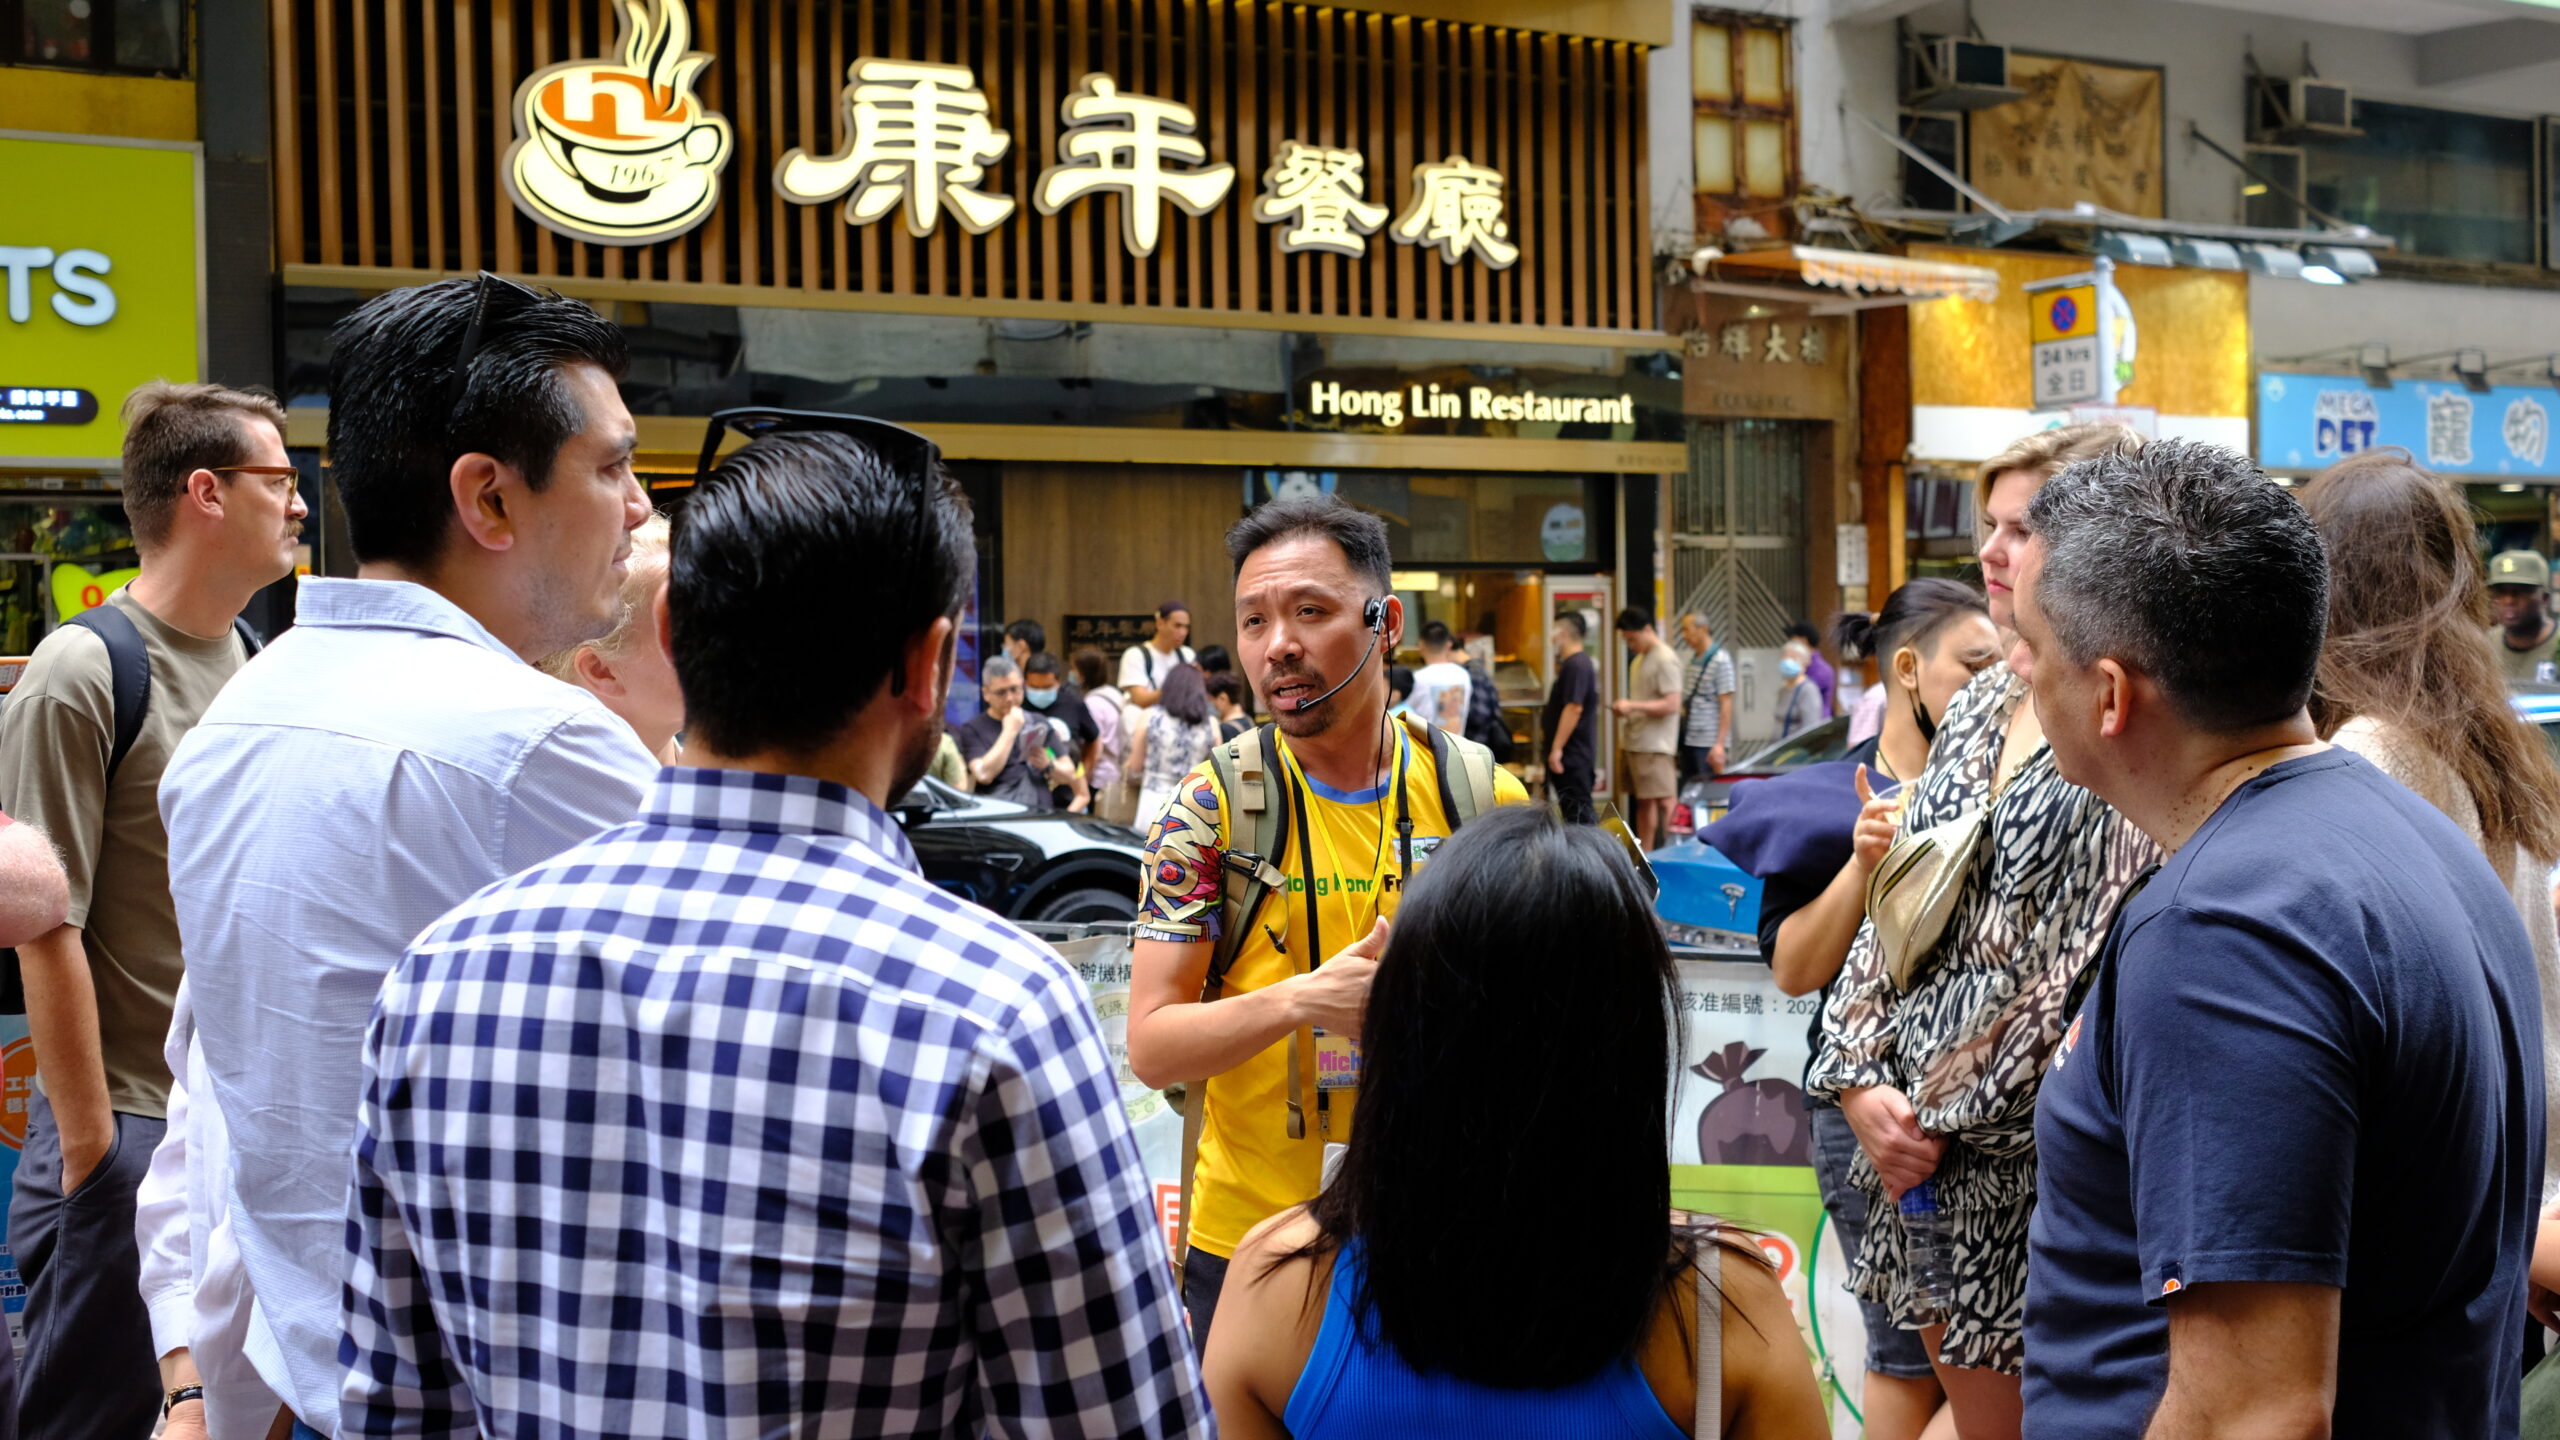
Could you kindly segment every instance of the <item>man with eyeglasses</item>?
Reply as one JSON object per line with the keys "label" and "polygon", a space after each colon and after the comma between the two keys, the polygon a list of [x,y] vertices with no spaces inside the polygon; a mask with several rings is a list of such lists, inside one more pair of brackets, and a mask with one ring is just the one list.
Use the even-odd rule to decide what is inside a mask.
{"label": "man with eyeglasses", "polygon": [[[204,1117],[228,1130],[225,1175],[189,1188],[224,1217],[257,1310],[196,1321],[252,1355],[304,1431],[339,1434],[341,1292],[347,1261],[348,1157],[362,1094],[361,1049],[380,982],[418,931],[473,892],[634,815],[657,765],[626,726],[589,693],[550,678],[528,662],[608,633],[618,619],[631,536],[650,511],[632,468],[636,429],[616,387],[626,356],[620,331],[583,304],[485,275],[385,293],[355,308],[332,334],[328,457],[359,569],[355,578],[308,578],[299,588],[295,626],[217,699],[171,763],[160,792],[194,1025],[187,1130]],[[214,1390],[216,1433],[234,1429]]]}
{"label": "man with eyeglasses", "polygon": [[160,1054],[184,964],[156,789],[176,747],[256,647],[237,619],[256,591],[292,572],[305,506],[283,444],[284,414],[271,396],[213,385],[154,382],[134,391],[123,410],[122,497],[141,567],[132,582],[56,629],[37,646],[0,725],[0,804],[47,834],[60,851],[70,896],[65,921],[17,950],[39,1075],[27,1098],[25,1145],[16,1173],[8,1237],[28,1293],[16,1405],[28,1435],[128,1437],[149,1433],[162,1406],[151,1319],[138,1288],[135,1192],[165,1126],[172,1077]]}
{"label": "man with eyeglasses", "polygon": [[662,771],[640,817],[478,893],[418,936],[387,978],[365,1045],[345,1305],[347,1386],[340,1436],[1203,1436],[1212,1426],[1182,1327],[1169,1257],[1102,1033],[1078,973],[1038,940],[926,880],[892,812],[936,755],[974,559],[967,502],[920,436],[862,418],[763,411],[714,418],[757,437],[703,477],[677,520],[660,624],[686,701],[686,764]]}

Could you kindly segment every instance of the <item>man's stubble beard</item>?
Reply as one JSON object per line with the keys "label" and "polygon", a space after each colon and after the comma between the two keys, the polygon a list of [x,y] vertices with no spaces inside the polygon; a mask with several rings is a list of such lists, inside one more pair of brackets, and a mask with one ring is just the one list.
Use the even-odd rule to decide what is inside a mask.
{"label": "man's stubble beard", "polygon": [[919,726],[902,753],[892,789],[891,808],[902,802],[930,770],[945,730],[945,717],[956,650],[947,646],[936,687],[935,700],[929,723]]}

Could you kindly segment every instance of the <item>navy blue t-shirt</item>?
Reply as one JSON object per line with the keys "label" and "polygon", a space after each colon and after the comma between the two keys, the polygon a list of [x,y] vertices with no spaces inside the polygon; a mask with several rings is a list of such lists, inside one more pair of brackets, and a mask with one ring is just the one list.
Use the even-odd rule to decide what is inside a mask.
{"label": "navy blue t-shirt", "polygon": [[2511,900],[2474,843],[2434,808],[2357,756],[2334,750],[2277,765],[2239,789],[2124,907],[2089,999],[2066,1032],[2039,1093],[2039,1175],[2025,1312],[2026,1434],[2136,1440],[2167,1382],[2168,1294],[2214,1282],[2293,1282],[2343,1287],[2336,1437],[2515,1436],[2528,1262],[2542,1169],[2541,1031],[2535,962]]}

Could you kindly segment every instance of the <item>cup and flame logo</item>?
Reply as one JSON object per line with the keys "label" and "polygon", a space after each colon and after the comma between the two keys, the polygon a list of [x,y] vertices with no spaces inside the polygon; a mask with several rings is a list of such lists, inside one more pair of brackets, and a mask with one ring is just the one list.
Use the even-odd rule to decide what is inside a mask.
{"label": "cup and flame logo", "polygon": [[675,238],[704,221],[717,203],[719,174],[732,156],[735,138],[726,117],[705,111],[692,86],[713,55],[689,50],[693,32],[685,0],[621,0],[620,62],[573,60],[543,68],[525,80],[515,95],[516,137],[502,165],[505,181],[519,208],[541,225],[572,238],[610,245],[642,245]]}

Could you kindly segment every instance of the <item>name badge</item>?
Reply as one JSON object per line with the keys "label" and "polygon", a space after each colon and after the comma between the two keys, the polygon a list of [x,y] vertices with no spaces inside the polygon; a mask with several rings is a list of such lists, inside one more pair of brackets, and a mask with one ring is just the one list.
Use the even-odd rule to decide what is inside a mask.
{"label": "name badge", "polygon": [[1362,1060],[1358,1043],[1349,1037],[1318,1029],[1313,1032],[1316,1046],[1316,1088],[1320,1091],[1356,1089],[1359,1083]]}

